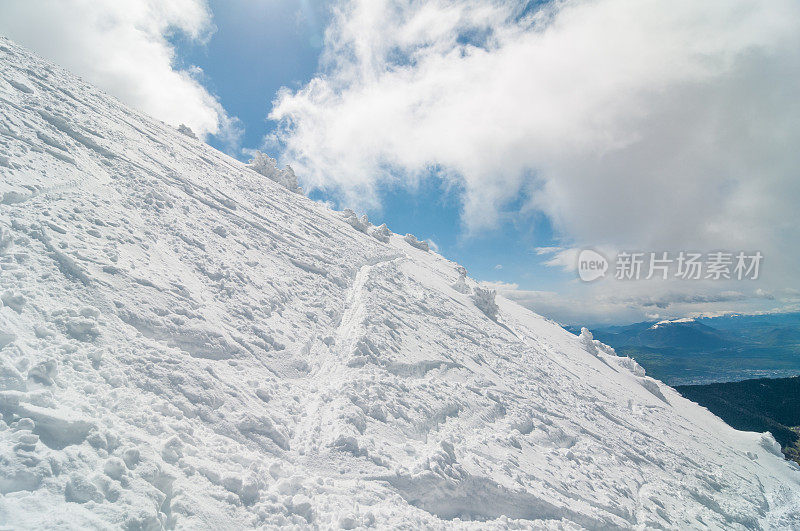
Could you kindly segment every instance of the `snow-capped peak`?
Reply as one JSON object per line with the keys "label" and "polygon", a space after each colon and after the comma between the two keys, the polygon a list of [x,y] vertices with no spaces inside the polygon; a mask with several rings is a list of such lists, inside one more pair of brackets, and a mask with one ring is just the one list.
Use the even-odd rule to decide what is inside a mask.
{"label": "snow-capped peak", "polygon": [[667,320],[663,320],[658,322],[654,324],[649,328],[653,329],[657,329],[663,326],[673,324],[692,323],[697,321],[693,318],[679,318],[677,319]]}

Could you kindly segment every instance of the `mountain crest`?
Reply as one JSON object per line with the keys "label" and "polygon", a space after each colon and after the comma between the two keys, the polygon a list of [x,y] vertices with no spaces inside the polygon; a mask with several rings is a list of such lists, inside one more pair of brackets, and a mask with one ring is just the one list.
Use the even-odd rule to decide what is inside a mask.
{"label": "mountain crest", "polygon": [[262,526],[417,528],[440,527],[745,528],[798,526],[798,471],[782,460],[770,436],[735,431],[589,336],[579,337],[501,297],[480,289],[461,267],[428,250],[423,243],[376,226],[359,231],[352,219],[294,192],[293,174],[265,162],[267,177],[174,128],[147,117],[5,39],[0,39],[0,434],[0,523],[11,528],[246,528]]}

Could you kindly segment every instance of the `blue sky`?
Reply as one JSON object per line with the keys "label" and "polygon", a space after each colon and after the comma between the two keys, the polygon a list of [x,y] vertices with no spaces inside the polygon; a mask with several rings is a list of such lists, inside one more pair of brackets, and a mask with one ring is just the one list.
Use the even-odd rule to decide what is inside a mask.
{"label": "blue sky", "polygon": [[[306,0],[274,0],[267,2],[258,2],[251,0],[211,0],[209,4],[216,30],[206,44],[188,39],[181,33],[174,34],[171,40],[176,45],[177,61],[184,66],[196,65],[204,70],[202,82],[217,97],[230,115],[238,117],[244,126],[243,147],[259,148],[265,135],[273,131],[275,124],[267,119],[272,100],[281,87],[297,87],[308,82],[317,70],[324,30],[328,20],[328,4]],[[210,143],[221,149],[226,148],[219,140],[212,137]]]}

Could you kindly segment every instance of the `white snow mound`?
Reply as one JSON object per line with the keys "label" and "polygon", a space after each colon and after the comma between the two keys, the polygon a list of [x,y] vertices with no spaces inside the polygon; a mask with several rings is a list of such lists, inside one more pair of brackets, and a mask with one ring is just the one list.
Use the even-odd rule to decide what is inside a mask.
{"label": "white snow mound", "polygon": [[178,130],[143,115],[5,39],[0,39],[0,528],[238,529],[265,526],[457,528],[798,528],[799,473],[762,434],[738,432],[623,359],[587,336],[579,337],[493,293],[471,292],[462,269],[410,238],[393,237],[384,227],[374,232],[296,193],[294,177],[261,158],[269,179]]}

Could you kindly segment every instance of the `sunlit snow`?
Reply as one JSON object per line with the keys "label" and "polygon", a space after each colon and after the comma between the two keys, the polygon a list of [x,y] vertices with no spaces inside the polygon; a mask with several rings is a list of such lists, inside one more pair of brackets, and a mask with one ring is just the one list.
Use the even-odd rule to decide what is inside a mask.
{"label": "sunlit snow", "polygon": [[800,527],[800,471],[783,459],[772,436],[735,431],[584,332],[579,337],[476,284],[462,267],[436,254],[414,236],[397,235],[349,212],[336,212],[297,193],[294,175],[262,157],[248,167],[170,126],[147,117],[10,42],[0,38],[0,433],[0,528],[226,529],[278,525],[333,527],[456,527],[717,528]]}

